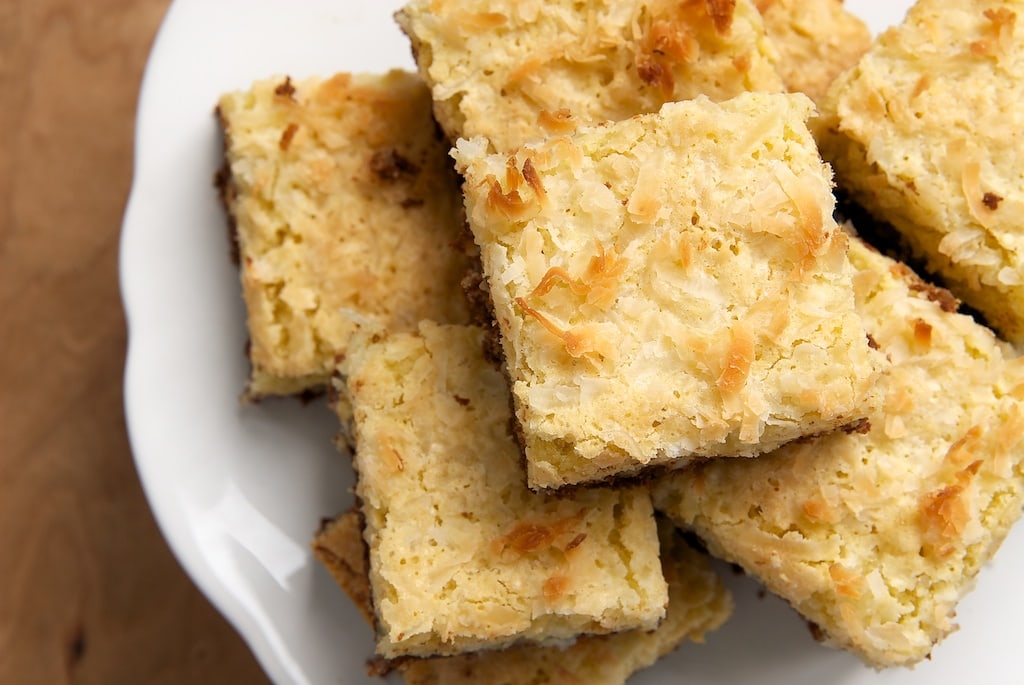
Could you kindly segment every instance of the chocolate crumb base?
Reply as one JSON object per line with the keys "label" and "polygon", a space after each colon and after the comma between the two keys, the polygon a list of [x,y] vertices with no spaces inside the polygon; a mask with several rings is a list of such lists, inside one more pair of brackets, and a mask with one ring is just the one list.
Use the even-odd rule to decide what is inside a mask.
{"label": "chocolate crumb base", "polygon": [[827,635],[819,625],[813,621],[807,620],[806,624],[813,639],[819,643],[823,643],[827,640]]}
{"label": "chocolate crumb base", "polygon": [[393,671],[396,666],[394,660],[390,660],[380,656],[373,656],[366,661],[366,672],[369,677],[383,678],[387,676]]}
{"label": "chocolate crumb base", "polygon": [[240,249],[236,219],[231,209],[237,193],[227,156],[229,133],[227,123],[218,105],[214,110],[214,114],[218,122],[218,129],[221,133],[222,163],[214,175],[213,182],[226,215],[227,231],[229,242],[229,256],[233,265],[240,266]]}
{"label": "chocolate crumb base", "polygon": [[487,282],[482,272],[478,254],[471,259],[469,268],[463,277],[460,284],[465,294],[473,324],[488,329],[493,328],[495,321],[493,306]]}
{"label": "chocolate crumb base", "polygon": [[504,363],[504,354],[501,342],[501,337],[494,311],[488,283],[483,274],[479,254],[474,245],[473,250],[466,253],[470,255],[469,267],[461,282],[461,286],[465,294],[469,309],[472,324],[484,329],[483,352],[486,360],[496,367],[501,367]]}
{"label": "chocolate crumb base", "polygon": [[[704,540],[698,535],[692,531],[679,528],[676,528],[676,533],[681,536],[686,543],[692,548],[710,557],[710,553]],[[660,512],[656,512],[656,518],[666,518]]]}
{"label": "chocolate crumb base", "polygon": [[834,217],[838,224],[852,223],[858,236],[876,250],[897,261],[906,263],[917,271],[924,265],[915,259],[909,246],[901,234],[890,224],[876,218],[839,188],[835,192],[836,202]]}
{"label": "chocolate crumb base", "polygon": [[260,404],[266,401],[282,400],[297,401],[305,407],[317,401],[328,394],[327,384],[314,386],[292,394],[286,395],[264,394],[256,393],[252,391],[248,383],[242,394],[241,399],[242,404],[247,405]]}
{"label": "chocolate crumb base", "polygon": [[318,386],[311,388],[307,388],[293,396],[301,402],[305,406],[307,406],[325,395],[327,391],[326,386]]}

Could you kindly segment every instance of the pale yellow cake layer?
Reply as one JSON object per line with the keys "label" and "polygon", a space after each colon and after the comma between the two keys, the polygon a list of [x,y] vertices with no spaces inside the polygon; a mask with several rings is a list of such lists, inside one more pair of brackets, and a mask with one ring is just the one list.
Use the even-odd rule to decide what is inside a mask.
{"label": "pale yellow cake layer", "polygon": [[761,13],[766,31],[778,54],[776,68],[787,90],[806,94],[816,102],[820,102],[832,81],[842,72],[855,65],[859,58],[870,48],[872,39],[870,30],[863,21],[845,9],[843,0],[754,0]]}
{"label": "pale yellow cake layer", "polygon": [[1024,343],[1024,174],[1021,170],[1022,132],[1024,128],[1024,0],[920,0],[909,12],[904,23],[884,33],[855,69],[836,82],[825,105],[823,153],[834,165],[840,185],[876,217],[892,224],[929,268],[940,275],[957,296],[981,312],[1005,338],[1017,344]]}
{"label": "pale yellow cake layer", "polygon": [[224,199],[236,230],[243,292],[248,314],[252,373],[247,396],[297,393],[326,385],[336,353],[342,351],[359,322],[370,319],[400,330],[413,329],[422,317],[461,324],[469,319],[459,285],[468,260],[451,248],[462,230],[458,182],[432,120],[430,92],[416,75],[396,71],[381,76],[340,74],[325,80],[315,78],[296,83],[282,77],[255,83],[250,89],[223,95],[218,108],[225,135]]}
{"label": "pale yellow cake layer", "polygon": [[858,304],[874,340],[893,361],[893,371],[885,378],[885,406],[860,433],[836,434],[789,446],[755,460],[719,460],[669,477],[655,486],[655,505],[682,526],[696,531],[714,554],[742,566],[819,627],[829,644],[849,649],[876,667],[912,664],[928,656],[936,643],[953,630],[956,604],[973,586],[980,567],[993,556],[1024,503],[1024,361],[970,317],[952,312],[952,297],[920,280],[907,268],[854,241],[851,245]]}
{"label": "pale yellow cake layer", "polygon": [[[589,685],[622,685],[630,675],[650,665],[685,641],[702,642],[706,634],[718,628],[732,614],[731,596],[705,556],[695,551],[664,526],[659,526],[662,570],[667,580],[669,601],[665,618],[654,631],[634,630],[611,635],[581,637],[568,647],[517,646],[506,649],[448,657],[408,660],[396,664],[409,685],[522,685],[526,683],[585,683]],[[356,512],[349,512],[328,525],[312,543],[317,556],[371,624],[373,620],[365,545],[361,536],[361,522]]]}
{"label": "pale yellow cake layer", "polygon": [[405,655],[425,656],[503,647],[524,640],[543,642],[571,640],[581,633],[606,633],[629,629],[653,629],[664,616],[667,593],[658,558],[658,541],[649,495],[643,488],[583,490],[560,499],[533,493],[526,487],[519,449],[511,435],[508,387],[497,368],[484,358],[482,329],[424,322],[417,333],[354,337],[342,369],[346,379],[342,392],[350,401],[355,442],[356,491],[365,520],[380,655],[389,658]]}
{"label": "pale yellow cake layer", "polygon": [[780,91],[783,85],[774,67],[775,52],[764,31],[762,20],[751,0],[679,2],[675,0],[596,0],[582,4],[573,0],[412,0],[395,17],[409,36],[420,70],[432,89],[438,121],[453,141],[460,137],[486,136],[496,151],[508,151],[530,140],[566,133],[581,125],[624,119],[639,113],[657,111],[663,103],[705,94],[719,101],[749,90]]}
{"label": "pale yellow cake layer", "polygon": [[755,455],[802,436],[839,428],[865,416],[884,359],[871,349],[854,303],[846,236],[834,222],[830,176],[804,123],[813,105],[804,95],[749,93],[717,105],[706,98],[665,105],[662,111],[525,147],[511,156],[489,154],[482,140],[460,141],[454,153],[465,178],[466,207],[493,301],[533,487],[548,488],[630,474],[657,463],[679,467],[698,457]]}

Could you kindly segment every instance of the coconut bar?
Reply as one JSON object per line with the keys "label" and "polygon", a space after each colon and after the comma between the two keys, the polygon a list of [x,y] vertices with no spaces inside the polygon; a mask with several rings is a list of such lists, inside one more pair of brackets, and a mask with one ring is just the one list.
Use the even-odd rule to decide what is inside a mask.
{"label": "coconut bar", "polygon": [[467,213],[477,243],[498,326],[532,488],[551,488],[633,474],[658,463],[677,468],[706,457],[757,455],[794,439],[854,424],[868,413],[883,359],[870,345],[854,303],[846,236],[834,221],[830,176],[804,123],[813,106],[804,95],[748,93],[719,105],[705,98],[665,105],[660,112],[529,145],[510,155],[489,154],[484,140],[461,141],[454,153],[464,175]]}
{"label": "coconut bar", "polygon": [[531,492],[525,485],[519,449],[508,431],[510,415],[508,391],[502,375],[483,355],[484,332],[480,328],[422,323],[417,333],[355,336],[341,366],[346,381],[339,388],[353,409],[338,414],[345,421],[350,416],[357,481],[356,492],[365,521],[371,583],[378,635],[377,650],[382,657],[442,655],[507,646],[520,641],[545,642],[572,640],[579,634],[655,628],[664,615],[668,594],[658,559],[658,539],[649,496],[643,488],[585,490],[559,499]]}
{"label": "coconut bar", "polygon": [[826,134],[822,141],[823,154],[833,163],[840,185],[876,218],[892,225],[913,251],[957,296],[977,310],[1006,339],[1020,346],[1024,341],[1024,176],[1021,172],[1024,122],[1024,5],[1023,1],[921,0],[909,11],[904,23],[882,34],[857,67],[836,82],[823,109]]}
{"label": "coconut bar", "polygon": [[815,624],[826,643],[848,649],[876,667],[910,665],[928,656],[936,643],[953,630],[956,604],[972,587],[980,568],[993,556],[1024,504],[1024,361],[970,317],[955,312],[956,300],[947,292],[925,283],[906,267],[853,240],[850,256],[858,271],[855,281],[859,308],[877,345],[892,359],[893,369],[884,380],[885,404],[858,433],[837,433],[786,447],[754,460],[718,460],[669,477],[655,486],[655,504],[681,526],[696,532],[714,554],[743,567]]}
{"label": "coconut bar", "polygon": [[398,330],[413,330],[421,317],[461,324],[469,319],[459,284],[469,260],[451,247],[462,230],[458,182],[432,119],[430,92],[416,75],[395,71],[381,76],[340,74],[325,80],[314,78],[298,82],[285,78],[260,81],[247,90],[225,94],[217,107],[225,138],[225,166],[220,176],[223,198],[237,238],[243,296],[247,307],[252,371],[245,397],[252,398],[322,389],[329,379],[335,354],[344,351],[349,337],[361,321],[371,319]]}
{"label": "coconut bar", "polygon": [[[471,685],[484,682],[493,685],[519,685],[523,683],[578,682],[594,685],[622,685],[630,675],[650,665],[685,641],[703,642],[705,635],[719,627],[730,616],[732,605],[731,596],[706,556],[693,550],[678,534],[672,534],[670,525],[659,522],[662,570],[668,582],[669,604],[665,618],[655,631],[634,630],[606,636],[583,636],[566,648],[521,645],[498,651],[487,651],[455,656],[405,660],[398,660],[392,664],[403,674],[407,685]],[[361,536],[362,524],[358,512],[350,511],[327,524],[312,543],[317,556],[371,624],[373,620],[365,545]]]}

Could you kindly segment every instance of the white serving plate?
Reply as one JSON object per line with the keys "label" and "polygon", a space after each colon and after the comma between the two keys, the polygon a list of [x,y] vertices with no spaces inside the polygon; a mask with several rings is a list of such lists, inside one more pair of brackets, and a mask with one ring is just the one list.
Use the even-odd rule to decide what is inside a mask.
{"label": "white serving plate", "polygon": [[[363,665],[373,648],[370,630],[311,554],[308,543],[320,520],[350,507],[351,468],[332,446],[336,420],[322,405],[277,400],[243,408],[237,400],[247,374],[243,312],[236,269],[229,261],[225,219],[211,182],[222,153],[212,109],[220,93],[271,75],[324,75],[339,71],[381,71],[390,67],[414,68],[407,42],[390,18],[400,0],[176,0],[166,16],[149,60],[139,103],[134,183],[123,227],[120,280],[131,333],[125,381],[128,426],[138,470],[153,511],[175,554],[199,587],[242,634],[271,678],[281,685],[370,684]],[[946,639],[932,659],[914,669],[875,673],[848,654],[817,646],[802,620],[780,600],[762,596],[751,578],[728,574],[738,604],[734,618],[703,645],[686,645],[630,682],[649,685],[682,682],[692,685],[756,682],[760,685],[924,685],[1024,682],[1024,659],[1016,643],[1024,602],[1017,580],[1024,577],[1024,530],[1018,528],[980,578],[978,589],[960,605],[961,631]],[[910,1],[848,0],[847,5],[869,21],[876,31],[900,19]]]}

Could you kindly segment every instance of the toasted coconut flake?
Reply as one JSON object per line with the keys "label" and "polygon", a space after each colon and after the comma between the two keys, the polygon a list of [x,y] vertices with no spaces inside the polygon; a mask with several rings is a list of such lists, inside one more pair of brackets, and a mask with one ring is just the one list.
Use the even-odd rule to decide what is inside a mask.
{"label": "toasted coconut flake", "polygon": [[862,587],[862,579],[852,572],[846,569],[837,562],[829,566],[829,575],[835,585],[836,593],[840,596],[858,600],[863,594]]}
{"label": "toasted coconut flake", "polygon": [[706,0],[707,10],[714,23],[716,30],[719,34],[724,36],[730,34],[736,4],[735,0]]}
{"label": "toasted coconut flake", "polygon": [[570,580],[566,575],[557,574],[551,576],[544,582],[542,590],[545,598],[549,603],[557,600],[563,595],[570,584]]}
{"label": "toasted coconut flake", "polygon": [[654,57],[646,55],[643,55],[637,58],[637,66],[638,74],[641,80],[649,85],[658,85],[663,94],[666,98],[671,96],[672,92],[674,91],[675,81],[672,71],[659,60]]}
{"label": "toasted coconut flake", "polygon": [[649,163],[640,168],[635,186],[628,200],[627,209],[634,220],[641,223],[650,224],[655,221],[661,206],[659,199],[661,168],[658,163]]}
{"label": "toasted coconut flake", "polygon": [[983,433],[981,426],[975,425],[969,429],[965,435],[951,445],[946,455],[945,461],[955,467],[959,468],[971,462],[976,451]]}
{"label": "toasted coconut flake", "polygon": [[525,298],[519,297],[514,302],[528,315],[533,317],[545,328],[554,335],[563,339],[566,334],[566,330],[558,326],[547,317],[526,303]]}
{"label": "toasted coconut flake", "polygon": [[976,162],[968,162],[963,167],[961,177],[961,185],[970,213],[981,226],[989,228],[991,224],[992,211],[985,199],[991,194],[982,191],[980,180],[980,164]]}
{"label": "toasted coconut flake", "polygon": [[1012,47],[1014,29],[1017,17],[1016,13],[1005,7],[987,9],[982,13],[991,23],[994,32],[995,43],[1003,54],[1008,53]]}
{"label": "toasted coconut flake", "polygon": [[824,230],[824,218],[815,193],[807,184],[802,182],[786,167],[777,167],[775,176],[783,191],[793,205],[796,213],[796,233],[793,237],[796,245],[800,251],[801,257],[797,270],[798,278],[802,280],[806,273],[813,268],[821,250],[829,241],[830,233]]}
{"label": "toasted coconut flake", "polygon": [[938,556],[947,556],[952,550],[950,542],[955,540],[966,525],[969,515],[966,504],[961,497],[964,487],[958,484],[944,487],[925,496],[921,509],[921,522],[925,532],[926,550]]}
{"label": "toasted coconut flake", "polygon": [[995,40],[991,37],[986,37],[970,43],[970,50],[971,54],[977,57],[985,57],[994,54],[996,45]]}
{"label": "toasted coconut flake", "polygon": [[505,166],[506,171],[505,186],[506,192],[518,191],[525,180],[523,173],[520,170],[515,156],[513,155],[507,158]]}
{"label": "toasted coconut flake", "polygon": [[586,357],[592,361],[599,359],[614,359],[614,351],[610,342],[601,337],[602,330],[594,326],[580,326],[566,331],[563,338],[567,352],[575,358]]}
{"label": "toasted coconut flake", "polygon": [[550,57],[546,56],[535,56],[525,61],[509,73],[507,83],[508,87],[515,87],[550,61]]}
{"label": "toasted coconut flake", "polygon": [[672,98],[675,88],[675,77],[673,66],[690,62],[695,59],[699,51],[699,44],[685,19],[679,16],[670,18],[660,17],[652,20],[640,43],[640,53],[636,58],[636,67],[641,80],[649,85],[658,86],[666,99]]}
{"label": "toasted coconut flake", "polygon": [[928,73],[924,73],[918,80],[911,94],[910,99],[912,100],[916,98],[926,91],[931,86],[931,75]]}
{"label": "toasted coconut flake", "polygon": [[828,523],[834,522],[836,519],[835,511],[828,505],[820,495],[815,495],[803,503],[802,510],[805,516],[814,521]]}
{"label": "toasted coconut flake", "polygon": [[531,293],[531,297],[539,297],[545,295],[553,288],[555,284],[560,282],[566,284],[574,292],[579,295],[585,294],[586,290],[586,284],[573,278],[563,267],[550,267],[541,280]]}
{"label": "toasted coconut flake", "polygon": [[541,179],[533,164],[532,159],[528,158],[524,161],[521,172],[523,178],[533,191],[536,198],[542,200],[546,197],[546,193],[543,187]]}
{"label": "toasted coconut flake", "polygon": [[887,414],[903,414],[911,412],[915,406],[913,393],[895,383],[886,396],[884,407]]}
{"label": "toasted coconut flake", "polygon": [[955,475],[955,483],[943,487],[925,496],[921,508],[921,521],[924,531],[925,553],[931,553],[940,557],[947,556],[955,549],[952,543],[958,539],[970,520],[970,513],[968,503],[962,495],[983,464],[982,460],[976,460]]}
{"label": "toasted coconut flake", "polygon": [[563,135],[556,137],[550,139],[544,143],[542,150],[538,151],[535,156],[540,164],[542,155],[545,159],[555,159],[562,158],[570,165],[576,165],[580,164],[583,158],[583,152],[570,138]]}
{"label": "toasted coconut flake", "polygon": [[550,523],[520,522],[508,533],[496,539],[492,544],[493,551],[499,555],[507,550],[522,554],[541,551],[555,545],[558,539],[570,534],[584,519],[586,515],[586,510],[581,510],[575,514],[562,518]]}
{"label": "toasted coconut flake", "polygon": [[393,472],[397,473],[405,471],[405,463],[399,451],[390,444],[385,442],[379,449],[379,453]]}
{"label": "toasted coconut flake", "polygon": [[932,333],[933,329],[931,325],[922,319],[918,319],[914,321],[913,330],[913,337],[914,349],[920,353],[926,353],[931,347]]}
{"label": "toasted coconut flake", "polygon": [[464,14],[458,21],[458,25],[463,28],[469,33],[484,33],[490,31],[505,25],[509,21],[506,15],[496,12],[474,12]]}
{"label": "toasted coconut flake", "polygon": [[647,38],[650,52],[656,55],[663,56],[679,63],[685,63],[693,58],[697,45],[696,41],[689,31],[678,23],[666,20],[656,20],[652,24]]}
{"label": "toasted coconut flake", "polygon": [[282,133],[279,143],[279,149],[286,152],[289,148],[293,139],[299,128],[296,123],[289,123]]}
{"label": "toasted coconut flake", "polygon": [[587,533],[580,533],[571,540],[566,546],[564,550],[566,553],[570,552],[578,547],[585,541],[587,537]]}
{"label": "toasted coconut flake", "polygon": [[553,112],[546,110],[541,110],[538,116],[537,124],[549,134],[558,135],[565,135],[574,132],[576,128],[576,123],[571,111],[565,108],[561,108]]}
{"label": "toasted coconut flake", "polygon": [[499,553],[509,549],[518,553],[526,553],[550,546],[555,537],[555,533],[548,526],[530,523],[520,523],[513,530],[496,541],[496,546]]}
{"label": "toasted coconut flake", "polygon": [[787,301],[785,297],[777,293],[772,295],[765,295],[752,306],[745,315],[744,320],[748,327],[756,331],[761,338],[770,341],[774,341],[778,339],[790,323],[790,312],[787,306]]}
{"label": "toasted coconut flake", "polygon": [[598,242],[598,254],[591,259],[582,277],[576,280],[562,267],[550,267],[531,294],[532,298],[546,295],[558,282],[567,285],[575,295],[585,297],[587,303],[604,308],[611,304],[617,291],[620,276],[624,273],[628,261],[618,256],[614,250],[606,251],[602,244]]}
{"label": "toasted coconut flake", "polygon": [[585,300],[590,304],[601,307],[608,307],[614,299],[620,283],[620,278],[625,271],[628,263],[624,257],[619,256],[613,248],[607,251],[599,241],[597,247],[598,253],[589,262],[582,279],[589,287]]}
{"label": "toasted coconut flake", "polygon": [[[488,193],[485,205],[488,211],[499,214],[510,220],[526,220],[531,213],[538,210],[540,197],[537,193],[537,188],[525,178],[523,172],[519,168],[513,155],[507,159],[504,187],[492,174],[486,177],[485,182],[488,186]],[[527,193],[527,198],[520,193],[520,189],[524,187],[524,183],[532,188],[533,193]],[[531,174],[537,174],[530,163]],[[539,185],[539,176],[534,182]]]}
{"label": "toasted coconut flake", "polygon": [[716,382],[723,397],[728,398],[737,396],[744,386],[750,373],[750,369],[755,357],[754,337],[745,326],[735,326],[732,331],[731,340],[723,365],[723,370]]}

